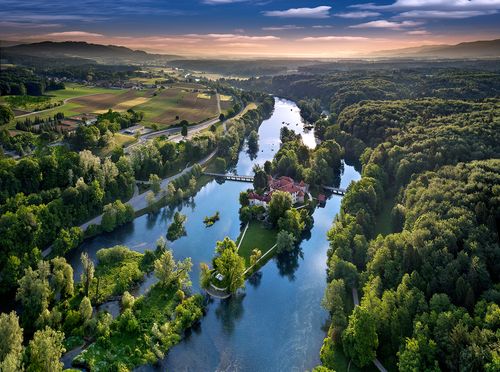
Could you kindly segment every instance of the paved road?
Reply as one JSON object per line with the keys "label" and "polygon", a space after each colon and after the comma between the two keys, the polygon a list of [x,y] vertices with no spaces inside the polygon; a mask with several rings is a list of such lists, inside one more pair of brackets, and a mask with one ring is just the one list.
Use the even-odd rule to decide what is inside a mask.
{"label": "paved road", "polygon": [[[142,135],[136,143],[132,144],[124,149],[124,152],[127,154],[135,147],[146,142],[148,140],[165,135],[168,136],[168,140],[174,142],[179,142],[184,139],[190,139],[196,134],[203,130],[208,128],[213,125],[219,122],[219,116],[209,119],[199,124],[193,125],[188,127],[188,133],[187,137],[183,137],[180,133],[181,131],[181,127],[175,127],[153,132]],[[218,93],[216,95],[217,98],[218,112],[220,116],[221,111],[220,106],[220,97]]]}
{"label": "paved road", "polygon": [[[147,192],[140,194],[134,196],[126,203],[132,206],[135,212],[142,210],[148,207],[148,204],[146,198]],[[166,178],[161,181],[161,188],[165,189],[168,184],[172,181],[178,178],[184,174],[189,172],[194,166],[188,166],[183,171],[173,176]],[[102,214],[86,222],[79,227],[84,231],[92,224],[100,225],[102,220]],[[199,162],[197,164],[203,165],[215,156],[217,150],[216,150],[210,154]],[[155,201],[160,200],[162,196],[161,192],[155,197]]]}

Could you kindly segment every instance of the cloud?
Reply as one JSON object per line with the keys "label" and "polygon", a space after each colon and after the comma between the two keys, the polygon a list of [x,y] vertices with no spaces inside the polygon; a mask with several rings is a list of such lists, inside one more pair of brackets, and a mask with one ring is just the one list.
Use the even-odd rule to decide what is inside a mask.
{"label": "cloud", "polygon": [[364,18],[380,16],[381,14],[382,13],[371,11],[357,11],[355,12],[338,13],[334,15],[341,18],[356,19]]}
{"label": "cloud", "polygon": [[349,42],[358,41],[358,42],[371,40],[370,38],[357,36],[322,36],[320,37],[307,37],[297,40],[300,41],[308,42],[325,41],[347,41]]}
{"label": "cloud", "polygon": [[301,26],[291,25],[285,25],[281,26],[277,26],[263,27],[262,30],[269,31],[275,31],[292,30],[296,30],[303,29],[305,28]]}
{"label": "cloud", "polygon": [[414,30],[410,31],[407,31],[406,34],[411,35],[421,35],[419,36],[426,35],[431,35],[431,33],[426,30]]}
{"label": "cloud", "polygon": [[313,25],[312,28],[315,29],[328,29],[334,27],[331,25]]}
{"label": "cloud", "polygon": [[353,28],[376,28],[383,29],[400,30],[405,28],[409,28],[422,25],[422,22],[408,21],[404,21],[400,22],[383,20],[378,20],[350,26],[348,27]]}
{"label": "cloud", "polygon": [[82,31],[65,31],[63,32],[57,32],[45,34],[46,37],[103,37],[104,35],[98,33],[94,33]]}
{"label": "cloud", "polygon": [[293,8],[286,10],[265,11],[262,13],[266,16],[270,17],[293,18],[329,18],[330,15],[329,12],[331,8],[330,6],[319,6],[314,8]]}
{"label": "cloud", "polygon": [[491,15],[499,12],[495,10],[469,11],[451,11],[429,10],[414,10],[410,11],[399,14],[396,18],[436,19],[464,19],[478,16],[487,15]]}
{"label": "cloud", "polygon": [[268,35],[260,36],[256,36],[237,34],[224,34],[212,33],[210,34],[187,34],[182,37],[192,38],[207,39],[212,39],[216,41],[226,42],[247,41],[270,41],[279,40],[280,38],[276,36]]}
{"label": "cloud", "polygon": [[500,0],[396,0],[393,4],[385,5],[378,5],[374,3],[370,3],[351,5],[350,8],[355,8],[374,11],[382,11],[403,12],[396,17],[398,18],[406,18],[415,17],[419,18],[452,19],[461,19],[479,16],[495,14],[500,10]]}

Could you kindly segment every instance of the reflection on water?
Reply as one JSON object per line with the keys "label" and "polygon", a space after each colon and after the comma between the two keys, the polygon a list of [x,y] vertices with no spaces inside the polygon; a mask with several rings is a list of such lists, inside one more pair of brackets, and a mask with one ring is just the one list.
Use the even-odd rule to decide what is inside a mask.
{"label": "reflection on water", "polygon": [[[225,300],[210,300],[206,315],[199,326],[189,332],[180,344],[172,348],[167,357],[155,366],[141,366],[138,371],[166,370],[177,371],[300,371],[311,369],[319,363],[319,351],[324,337],[327,315],[320,305],[326,282],[326,252],[328,248],[326,233],[340,207],[340,197],[332,196],[324,208],[316,209],[313,216],[315,222],[309,239],[304,241],[296,252],[274,258],[246,282],[245,292]],[[158,238],[165,235],[174,211],[178,210],[187,216],[186,229],[187,235],[170,244],[176,259],[191,257],[193,262],[192,282],[194,292],[199,290],[199,262],[210,262],[213,256],[216,241],[228,236],[234,240],[240,234],[241,225],[238,217],[239,193],[251,186],[245,183],[212,181],[201,189],[191,201],[174,209],[164,208],[155,214],[143,216],[109,234],[104,234],[87,241],[69,259],[75,270],[75,279],[81,275],[80,252],[87,251],[94,260],[97,250],[119,244],[126,245],[140,252],[147,248],[153,249]],[[280,128],[288,123],[289,128],[301,133],[308,146],[315,147],[314,134],[303,130],[298,107],[293,102],[277,99],[274,114],[259,127],[259,149],[253,160],[243,148],[235,171],[239,174],[251,174],[253,164],[262,164],[267,160],[271,160],[278,149]],[[342,188],[360,176],[353,167],[346,165],[340,184]],[[203,222],[204,217],[213,215],[216,211],[220,211],[220,220],[207,229]],[[155,280],[154,276],[150,276],[134,293],[142,295]]]}

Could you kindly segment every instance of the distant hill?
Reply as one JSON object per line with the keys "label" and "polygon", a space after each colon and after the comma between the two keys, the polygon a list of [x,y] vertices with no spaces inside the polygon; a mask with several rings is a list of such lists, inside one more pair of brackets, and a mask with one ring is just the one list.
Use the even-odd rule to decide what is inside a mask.
{"label": "distant hill", "polygon": [[71,41],[59,42],[45,41],[35,43],[15,45],[2,48],[6,55],[23,55],[54,58],[55,57],[74,57],[94,60],[98,62],[109,63],[139,62],[155,60],[159,59],[164,60],[168,60],[181,57],[167,55],[151,54],[138,50],[133,50],[122,46],[94,44],[85,42],[77,42]]}
{"label": "distant hill", "polygon": [[483,41],[465,42],[455,45],[437,45],[391,50],[382,51],[374,53],[373,56],[380,57],[399,57],[406,58],[410,57],[423,58],[478,58],[485,58],[500,57],[500,39],[494,39],[496,40]]}

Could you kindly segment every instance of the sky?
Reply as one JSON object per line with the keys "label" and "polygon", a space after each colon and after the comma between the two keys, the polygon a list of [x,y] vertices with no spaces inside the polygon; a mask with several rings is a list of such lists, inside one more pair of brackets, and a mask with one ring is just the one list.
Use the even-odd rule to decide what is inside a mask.
{"label": "sky", "polygon": [[335,58],[367,56],[374,51],[438,44],[455,44],[460,42],[500,38],[500,0],[347,0],[177,0],[77,0],[0,0],[0,40],[32,42],[45,40],[62,41],[70,40],[119,45],[157,53],[207,57],[296,57]]}

